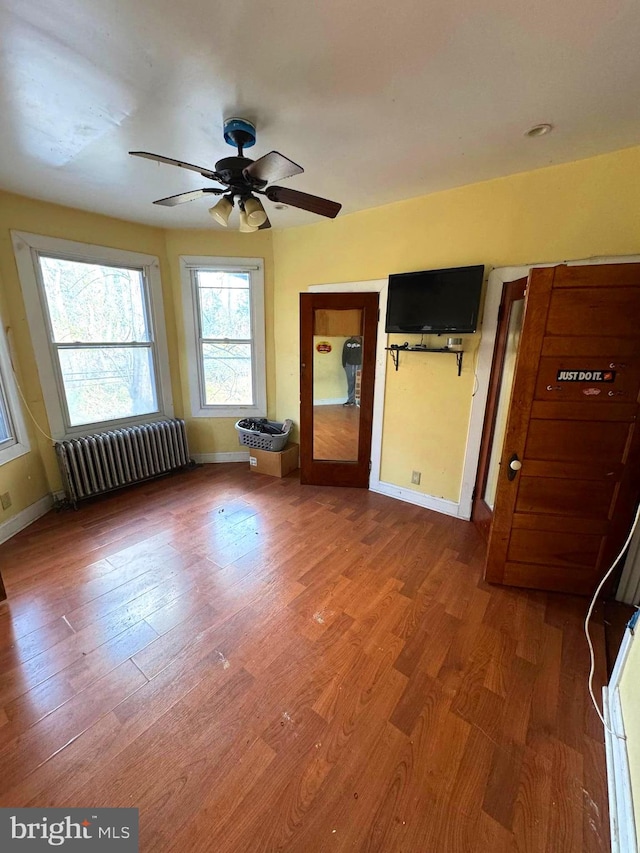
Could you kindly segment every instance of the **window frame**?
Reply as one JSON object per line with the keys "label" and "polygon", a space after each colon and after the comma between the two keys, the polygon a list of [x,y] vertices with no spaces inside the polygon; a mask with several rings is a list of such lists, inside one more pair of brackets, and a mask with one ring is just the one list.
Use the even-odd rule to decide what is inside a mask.
{"label": "window frame", "polygon": [[31,448],[15,378],[13,374],[12,362],[7,334],[0,317],[0,395],[8,418],[11,437],[0,444],[0,466],[29,452]]}
{"label": "window frame", "polygon": [[[263,258],[202,256],[179,256],[183,299],[183,308],[191,413],[193,417],[215,418],[220,417],[267,417],[265,320],[264,299],[264,262]],[[250,274],[251,358],[254,399],[253,405],[206,404],[203,371],[201,324],[197,291],[197,271],[234,271]]]}
{"label": "window frame", "polygon": [[[12,231],[12,238],[44,401],[52,437],[60,440],[134,424],[146,423],[173,415],[173,408],[159,261],[156,256],[71,241],[64,239]],[[156,410],[146,414],[76,425],[70,424],[65,390],[57,352],[60,347],[53,339],[50,317],[39,259],[40,255],[66,260],[142,270],[145,306],[151,341],[152,359],[155,375]]]}

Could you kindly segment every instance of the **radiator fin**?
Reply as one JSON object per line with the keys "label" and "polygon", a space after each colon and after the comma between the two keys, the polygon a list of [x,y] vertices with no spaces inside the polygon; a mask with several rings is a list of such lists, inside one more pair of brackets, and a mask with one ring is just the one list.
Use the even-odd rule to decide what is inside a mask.
{"label": "radiator fin", "polygon": [[72,502],[153,477],[189,465],[190,461],[184,421],[179,418],[122,428],[55,443],[56,450],[68,497]]}

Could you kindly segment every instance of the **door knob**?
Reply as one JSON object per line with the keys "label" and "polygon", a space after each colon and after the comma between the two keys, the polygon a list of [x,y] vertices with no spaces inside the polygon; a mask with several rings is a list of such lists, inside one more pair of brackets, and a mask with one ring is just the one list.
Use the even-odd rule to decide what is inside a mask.
{"label": "door knob", "polygon": [[507,478],[511,481],[515,478],[518,471],[522,468],[522,464],[518,457],[516,453],[514,453],[509,460],[509,464],[507,472]]}

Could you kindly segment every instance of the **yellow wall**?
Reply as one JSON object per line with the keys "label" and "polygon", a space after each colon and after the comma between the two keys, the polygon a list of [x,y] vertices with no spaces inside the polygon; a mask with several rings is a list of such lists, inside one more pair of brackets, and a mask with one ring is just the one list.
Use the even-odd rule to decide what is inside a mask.
{"label": "yellow wall", "polygon": [[[268,361],[267,372],[269,406],[272,411],[275,404],[273,338],[273,264],[270,234],[263,232],[248,235],[207,231],[168,231],[0,192],[0,315],[12,343],[21,385],[34,416],[46,433],[49,428],[12,247],[10,231],[16,230],[155,255],[160,259],[165,317],[175,412],[180,417],[190,414],[186,376],[179,265],[178,254],[189,254],[263,257],[265,261],[266,312]],[[6,511],[0,510],[0,524],[52,491],[60,489],[61,483],[52,443],[36,430],[25,412],[31,439],[31,453],[0,467],[0,492],[10,491],[13,505]],[[193,453],[235,451],[239,447],[232,420],[226,419],[187,419],[190,444]]]}
{"label": "yellow wall", "polygon": [[[602,255],[622,255],[640,252],[640,147],[586,160],[455,189],[341,217],[329,221],[274,233],[277,417],[298,419],[298,294],[314,284],[385,278],[392,272],[482,263],[492,267]],[[388,363],[382,450],[382,480],[410,489],[411,470],[422,471],[421,485],[413,490],[458,501],[474,379],[474,362],[479,336],[466,336],[463,377],[457,378],[453,356],[402,353],[398,373]]]}
{"label": "yellow wall", "polygon": [[[25,413],[25,421],[31,448],[31,452],[0,466],[0,493],[11,492],[12,506],[7,510],[0,509],[0,524],[20,510],[36,502],[49,491],[44,469],[37,447],[37,434],[33,424]],[[2,273],[0,268],[0,320],[6,333],[11,357],[14,363],[22,385],[24,384],[24,376],[17,358],[16,341],[10,319],[8,292],[3,286]]]}
{"label": "yellow wall", "polygon": [[625,731],[627,738],[626,744],[630,770],[634,807],[637,838],[640,839],[640,644],[637,634],[633,639],[629,655],[625,664],[620,685],[620,695]]}
{"label": "yellow wall", "polygon": [[[478,263],[488,267],[600,255],[619,255],[640,253],[640,147],[587,160],[451,190],[286,231],[247,235],[231,232],[163,230],[0,192],[0,314],[10,332],[22,386],[37,420],[46,431],[48,426],[10,239],[10,228],[151,254],[160,258],[176,415],[189,415],[178,255],[191,254],[264,257],[265,261],[268,397],[269,415],[279,419],[299,417],[298,293],[314,283],[386,278],[390,272]],[[463,376],[458,379],[453,357],[422,354],[402,354],[400,371],[388,370],[383,433],[382,479],[410,489],[411,470],[422,471],[422,485],[416,491],[457,501],[458,497],[474,379],[473,370],[479,335],[466,337]],[[51,443],[29,425],[33,452],[0,468],[0,491],[11,490],[14,506],[0,514],[1,523],[60,485]],[[232,419],[187,419],[192,452],[205,453],[238,449]]]}
{"label": "yellow wall", "polygon": [[[348,337],[342,336],[314,336],[314,362],[313,366],[314,384],[313,395],[314,401],[336,400],[340,399],[340,403],[347,400],[347,385],[346,374],[342,365],[342,352],[344,344]],[[318,352],[316,348],[317,344],[325,341],[330,344],[332,348],[330,353]]]}
{"label": "yellow wall", "polygon": [[[156,255],[160,258],[165,304],[172,293],[164,251],[164,236],[161,230],[5,193],[0,193],[0,276],[4,302],[3,321],[9,327],[24,393],[38,424],[48,433],[49,428],[14,257],[10,230],[18,230]],[[31,453],[0,468],[0,481],[4,491],[11,491],[12,508],[0,514],[1,523],[47,493],[62,488],[51,440],[31,429]],[[168,343],[171,363],[177,362],[176,340],[173,315],[169,312],[166,319]],[[178,390],[178,374],[172,369],[172,386]]]}
{"label": "yellow wall", "polygon": [[272,242],[271,234],[267,231],[260,231],[254,234],[247,234],[236,231],[223,232],[210,230],[203,231],[166,230],[165,243],[173,287],[173,314],[175,319],[180,357],[180,376],[182,408],[186,418],[190,448],[193,453],[227,452],[241,450],[235,428],[236,418],[190,418],[189,385],[182,304],[179,257],[185,255],[240,257],[258,257],[264,259],[266,346],[267,374],[267,397],[268,417],[275,411],[275,361],[273,327],[273,294],[274,280]]}

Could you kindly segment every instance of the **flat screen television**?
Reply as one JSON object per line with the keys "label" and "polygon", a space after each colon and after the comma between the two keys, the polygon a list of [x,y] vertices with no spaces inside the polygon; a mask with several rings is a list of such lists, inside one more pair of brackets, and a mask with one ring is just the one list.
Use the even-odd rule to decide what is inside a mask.
{"label": "flat screen television", "polygon": [[484,265],[395,274],[389,276],[388,300],[385,332],[390,333],[472,333],[476,331],[484,270]]}

